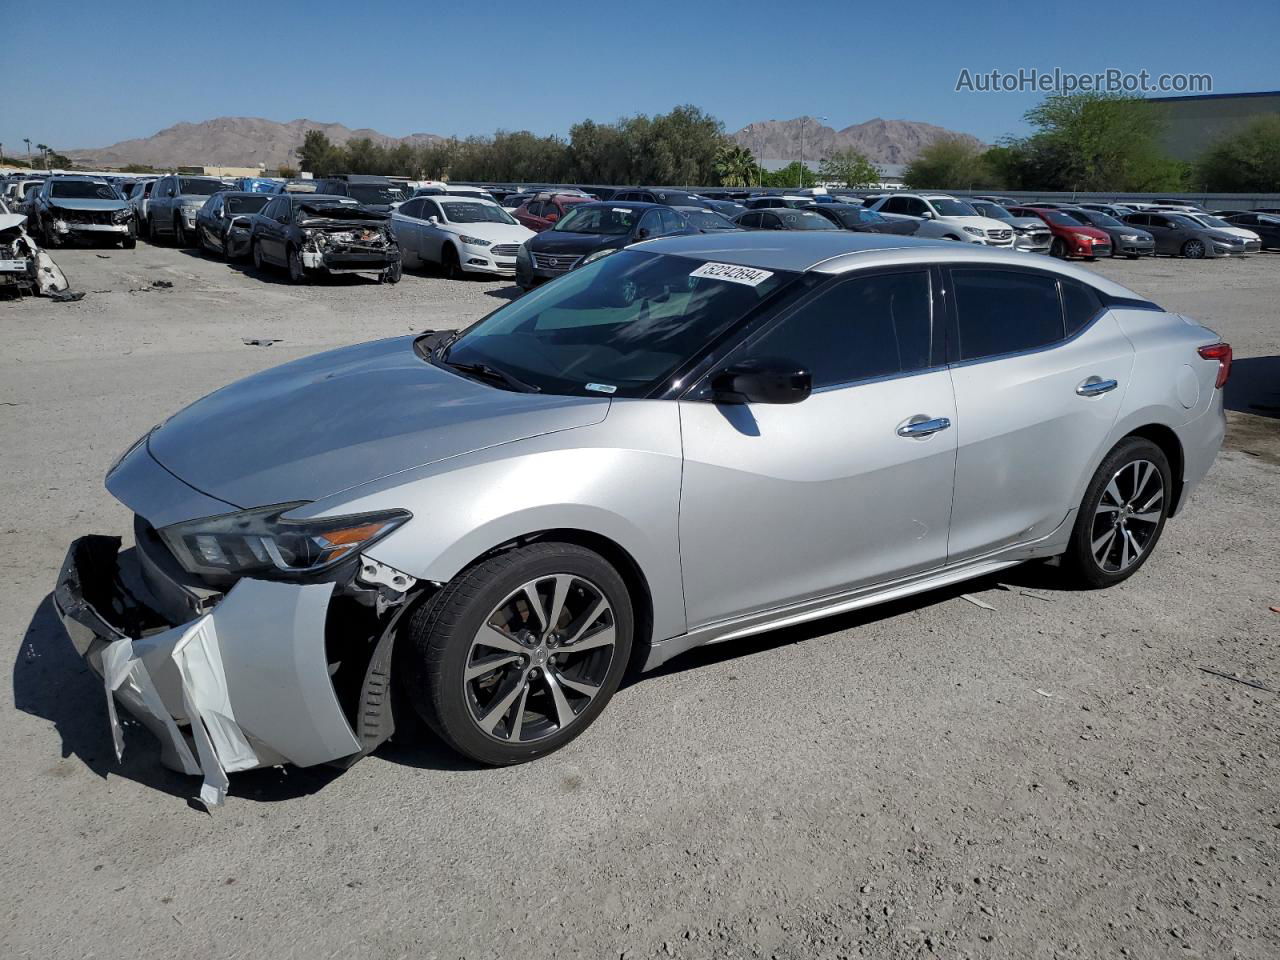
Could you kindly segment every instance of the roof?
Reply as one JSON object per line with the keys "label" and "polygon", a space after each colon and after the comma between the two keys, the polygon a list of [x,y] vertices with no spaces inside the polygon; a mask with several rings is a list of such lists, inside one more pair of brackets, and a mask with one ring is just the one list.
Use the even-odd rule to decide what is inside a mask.
{"label": "roof", "polygon": [[657,209],[664,208],[673,209],[669,205],[646,201],[617,200],[609,201],[588,201],[581,205],[585,208],[618,207],[632,209]]}
{"label": "roof", "polygon": [[640,242],[628,249],[703,259],[772,270],[809,271],[838,274],[864,266],[910,265],[943,262],[1025,267],[1030,266],[1077,279],[1112,296],[1145,300],[1143,296],[1098,274],[1065,261],[982,245],[886,234],[834,231],[753,231],[675,236]]}

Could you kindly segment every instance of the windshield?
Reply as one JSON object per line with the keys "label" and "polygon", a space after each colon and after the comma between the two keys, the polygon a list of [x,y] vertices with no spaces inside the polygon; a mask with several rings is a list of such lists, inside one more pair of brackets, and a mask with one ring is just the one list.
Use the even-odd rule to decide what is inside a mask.
{"label": "windshield", "polygon": [[121,199],[114,187],[105,182],[71,181],[55,181],[50,186],[50,196],[56,198],[117,200]]}
{"label": "windshield", "polygon": [[1124,226],[1121,222],[1105,213],[1098,211],[1091,210],[1084,214],[1086,218],[1092,225],[1103,227],[1120,227]]}
{"label": "windshield", "polygon": [[[744,319],[753,308],[783,291],[797,288],[795,273],[705,263],[696,259],[626,250],[584,266],[500,309],[466,330],[438,361],[447,365],[482,365],[502,371],[548,394],[644,397],[684,365],[702,354],[714,340]],[[710,277],[717,269],[734,272],[735,281]]]}
{"label": "windshield", "polygon": [[681,209],[681,213],[686,221],[695,228],[707,232],[713,231],[736,230],[742,229],[730,220],[718,213],[708,210],[696,209]]}
{"label": "windshield", "polygon": [[784,229],[795,230],[828,230],[839,229],[823,215],[809,211],[785,209],[774,211],[774,215],[781,219]]}
{"label": "windshield", "polygon": [[619,236],[628,234],[643,211],[625,207],[577,205],[569,210],[564,217],[552,227],[552,231],[600,235]]}
{"label": "windshield", "polygon": [[226,185],[219,180],[186,178],[179,178],[179,194],[184,195],[191,195],[208,196],[227,189]]}
{"label": "windshield", "polygon": [[516,221],[500,207],[486,203],[441,201],[440,203],[447,221],[453,223],[500,223],[518,225]]}
{"label": "windshield", "polygon": [[226,198],[225,207],[229,214],[245,214],[256,213],[274,198],[270,195],[263,194],[255,196],[231,196]]}
{"label": "windshield", "polygon": [[935,198],[929,201],[941,216],[976,216],[977,212],[969,204],[951,199]]}
{"label": "windshield", "polygon": [[405,200],[404,193],[397,188],[380,184],[367,184],[353,183],[348,185],[348,193],[351,198],[362,204],[379,205],[385,205]]}
{"label": "windshield", "polygon": [[1001,205],[990,202],[972,202],[971,205],[979,214],[990,218],[1004,220],[1009,220],[1013,219],[1013,215]]}

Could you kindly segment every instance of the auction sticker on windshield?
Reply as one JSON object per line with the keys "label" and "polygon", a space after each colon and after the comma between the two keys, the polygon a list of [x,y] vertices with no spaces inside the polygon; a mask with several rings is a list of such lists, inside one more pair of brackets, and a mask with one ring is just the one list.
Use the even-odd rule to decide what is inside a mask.
{"label": "auction sticker on windshield", "polygon": [[731,264],[712,262],[708,262],[691,272],[690,276],[729,281],[755,287],[773,275],[771,271]]}

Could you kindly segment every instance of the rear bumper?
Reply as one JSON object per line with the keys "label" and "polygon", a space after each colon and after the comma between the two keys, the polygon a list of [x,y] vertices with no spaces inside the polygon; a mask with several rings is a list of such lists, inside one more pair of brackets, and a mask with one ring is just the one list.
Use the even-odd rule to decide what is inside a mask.
{"label": "rear bumper", "polygon": [[123,733],[116,709],[120,704],[160,740],[162,762],[174,770],[204,777],[200,798],[209,807],[223,802],[231,772],[285,763],[309,766],[357,755],[363,750],[339,702],[330,676],[325,647],[325,626],[334,583],[296,584],[243,579],[223,595],[208,596],[208,611],[176,625],[160,611],[145,584],[158,574],[141,568],[137,551],[119,552],[119,538],[87,535],[72,543],[59,574],[53,595],[54,605],[77,652],[103,680],[117,758],[123,753]]}
{"label": "rear bumper", "polygon": [[1176,513],[1181,513],[1194,491],[1213,465],[1225,438],[1226,422],[1223,390],[1217,389],[1206,411],[1198,417],[1174,429],[1183,450],[1183,488],[1177,504]]}

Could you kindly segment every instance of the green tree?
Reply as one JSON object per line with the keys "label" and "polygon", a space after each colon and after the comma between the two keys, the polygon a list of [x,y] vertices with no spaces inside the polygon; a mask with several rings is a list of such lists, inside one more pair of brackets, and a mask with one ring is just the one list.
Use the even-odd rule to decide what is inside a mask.
{"label": "green tree", "polygon": [[865,155],[853,148],[844,148],[836,151],[822,161],[818,175],[822,181],[838,183],[847,188],[861,188],[873,186],[882,180],[882,172]]}
{"label": "green tree", "polygon": [[1266,116],[1254,120],[1238,133],[1221,139],[1206,152],[1197,165],[1197,180],[1206,191],[1225,192],[1280,192],[1280,116]]}
{"label": "green tree", "polygon": [[905,184],[916,189],[959,189],[990,188],[998,185],[981,149],[966,138],[945,136],[924,147],[903,173]]}
{"label": "green tree", "polygon": [[750,150],[738,144],[727,143],[717,152],[714,162],[714,169],[720,184],[727,187],[745,187],[750,185],[757,176],[758,166]]}
{"label": "green tree", "polygon": [[1188,167],[1169,157],[1159,142],[1166,123],[1162,107],[1141,99],[1094,93],[1049,96],[1024,116],[1036,131],[1024,141],[1008,141],[1013,153],[1005,159],[1017,159],[1023,167],[1014,179],[1024,183],[1035,177],[1034,189],[1101,191],[1166,192],[1185,187]]}
{"label": "green tree", "polygon": [[802,187],[811,187],[816,185],[817,177],[811,169],[797,160],[786,166],[774,171],[764,171],[762,179],[762,186],[775,188]]}
{"label": "green tree", "polygon": [[302,169],[320,177],[339,172],[343,158],[340,151],[321,130],[310,130],[305,133],[303,144],[297,152]]}
{"label": "green tree", "polygon": [[148,174],[157,172],[153,166],[145,164],[130,163],[121,168],[121,172],[125,173]]}
{"label": "green tree", "polygon": [[277,168],[276,173],[278,176],[286,179],[291,179],[299,177],[299,170],[294,167],[286,165],[282,165]]}

